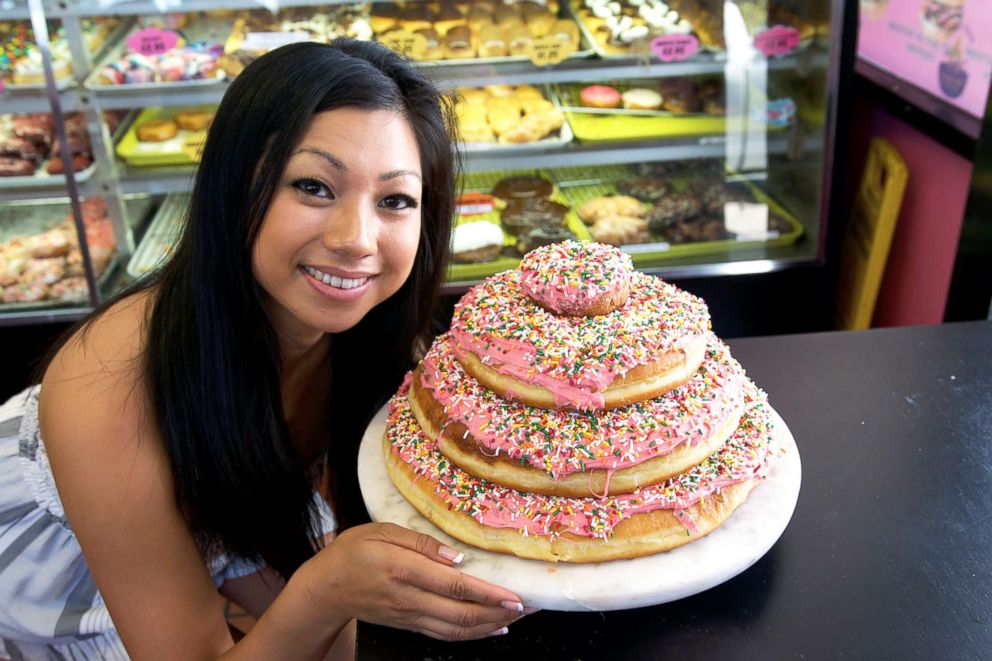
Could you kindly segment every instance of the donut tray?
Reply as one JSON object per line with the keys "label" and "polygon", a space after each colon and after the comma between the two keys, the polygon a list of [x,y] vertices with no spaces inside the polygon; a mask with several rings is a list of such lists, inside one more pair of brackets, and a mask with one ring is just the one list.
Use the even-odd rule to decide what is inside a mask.
{"label": "donut tray", "polygon": [[[120,59],[127,51],[126,41],[128,33],[123,33],[117,42],[107,48],[105,53],[84,81],[84,85],[87,89],[108,95],[122,95],[136,92],[157,92],[187,88],[191,87],[201,91],[206,87],[225,85],[226,74],[218,67],[214,76],[209,78],[168,82],[129,83],[123,84],[108,84],[100,81],[99,76],[104,67]],[[222,45],[231,27],[228,19],[197,16],[190,20],[189,24],[178,31],[189,43],[204,41],[215,42]]]}
{"label": "donut tray", "polygon": [[801,485],[802,469],[799,453],[790,430],[776,411],[772,411],[773,431],[771,452],[777,453],[767,478],[752,491],[748,498],[722,525],[705,537],[670,551],[627,560],[585,564],[555,563],[525,559],[468,546],[440,530],[413,508],[394,486],[384,466],[382,437],[385,431],[386,411],[385,406],[367,428],[360,447],[358,465],[360,487],[367,508],[374,521],[394,523],[432,536],[464,553],[466,558],[458,568],[465,573],[513,591],[526,606],[560,611],[597,611],[627,609],[670,602],[707,590],[742,573],[764,555],[783,534],[794,512]]}
{"label": "donut tray", "polygon": [[[584,84],[574,85],[555,85],[552,91],[555,103],[562,108],[576,138],[586,143],[675,138],[692,136],[725,135],[727,128],[726,115],[705,114],[701,112],[679,113],[663,110],[651,111],[647,110],[605,109],[582,107],[579,95]],[[629,80],[612,86],[622,93],[628,89],[643,87],[655,90],[658,86],[658,80]],[[782,129],[767,123],[761,127],[770,132]]]}
{"label": "donut tray", "polygon": [[[574,134],[566,118],[561,128],[555,133],[532,142],[518,143],[478,142],[463,142],[459,145],[468,153],[490,154],[515,153],[533,151],[541,151],[548,148],[556,148],[564,146],[573,141]],[[557,106],[556,96],[549,86],[540,86],[539,88],[545,99]]]}
{"label": "donut tray", "polygon": [[[519,263],[520,257],[514,253],[515,237],[506,234],[503,253],[493,261],[468,264],[449,264],[447,271],[447,281],[452,282],[460,282],[477,280],[514,267]],[[477,192],[490,193],[497,183],[503,178],[516,175],[534,175],[541,176],[555,183],[547,170],[515,170],[514,171],[472,172],[463,175],[462,184],[462,193]],[[565,226],[580,239],[589,239],[588,230],[571,207],[565,216]],[[483,220],[500,224],[500,214],[495,210],[489,213],[469,216],[458,216],[455,220],[455,225]],[[565,204],[569,204],[557,188],[550,199]]]}
{"label": "donut tray", "polygon": [[[40,163],[33,175],[0,177],[0,189],[41,188],[63,188],[65,184],[65,174],[49,174],[46,169],[50,159],[46,159]],[[91,179],[96,169],[96,163],[94,162],[85,168],[74,172],[74,178],[77,183],[85,183]]]}
{"label": "donut tray", "polygon": [[191,165],[196,162],[191,153],[186,147],[188,140],[195,144],[200,143],[205,138],[206,130],[194,131],[179,129],[176,136],[167,140],[158,142],[142,142],[137,135],[137,127],[146,121],[172,120],[179,111],[200,111],[213,113],[216,109],[212,104],[185,108],[146,108],[139,113],[118,143],[115,150],[119,157],[132,166],[150,166]]}
{"label": "donut tray", "polygon": [[[620,246],[621,250],[630,254],[636,267],[653,266],[666,260],[710,254],[723,253],[754,247],[774,247],[790,245],[796,242],[803,233],[803,226],[792,214],[745,177],[732,173],[726,173],[725,178],[726,185],[746,188],[757,204],[767,206],[768,211],[784,218],[791,228],[785,232],[773,231],[750,233],[746,236],[731,239],[672,244],[661,238],[651,243]],[[571,208],[577,209],[595,197],[621,194],[617,186],[620,181],[637,175],[624,166],[613,167],[553,169],[549,173]],[[651,205],[645,202],[644,211],[650,209]],[[702,174],[688,171],[682,175]]]}
{"label": "donut tray", "polygon": [[166,197],[152,219],[142,239],[126,266],[126,273],[133,278],[144,277],[164,263],[172,254],[174,246],[179,237],[182,228],[181,221],[189,202],[189,193],[172,193]]}

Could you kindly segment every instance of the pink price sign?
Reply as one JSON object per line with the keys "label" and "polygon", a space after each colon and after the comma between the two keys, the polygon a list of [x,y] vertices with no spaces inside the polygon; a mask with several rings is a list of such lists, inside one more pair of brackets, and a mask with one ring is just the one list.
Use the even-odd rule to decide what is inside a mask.
{"label": "pink price sign", "polygon": [[754,38],[754,45],[756,49],[768,57],[786,54],[796,49],[799,44],[799,34],[796,28],[781,25],[777,25],[759,32]]}
{"label": "pink price sign", "polygon": [[159,55],[168,52],[177,46],[179,38],[178,34],[172,31],[152,27],[143,29],[132,33],[127,37],[126,44],[129,49],[145,56]]}
{"label": "pink price sign", "polygon": [[695,36],[691,35],[671,34],[673,35],[665,35],[654,38],[650,43],[651,51],[663,62],[680,61],[693,55],[698,50],[699,42]]}

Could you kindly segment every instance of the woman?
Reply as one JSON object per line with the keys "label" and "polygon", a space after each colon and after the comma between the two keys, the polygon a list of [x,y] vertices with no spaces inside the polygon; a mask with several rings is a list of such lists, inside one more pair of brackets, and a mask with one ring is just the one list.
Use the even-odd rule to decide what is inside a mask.
{"label": "woman", "polygon": [[[255,61],[232,83],[213,120],[194,185],[186,228],[173,259],[154,278],[111,302],[71,335],[50,361],[41,384],[10,401],[0,412],[0,631],[8,656],[19,658],[216,658],[322,658],[330,652],[347,653],[354,619],[410,629],[448,640],[500,634],[524,610],[515,594],[457,572],[458,552],[426,536],[390,525],[364,524],[355,468],[358,441],[373,412],[399,384],[417,342],[424,342],[447,252],[452,211],[454,167],[444,105],[435,88],[398,57],[373,43],[341,42],[285,46]],[[223,595],[245,607],[259,622],[235,645],[223,617]],[[330,492],[343,532],[332,541],[333,517],[315,490],[325,459]]]}

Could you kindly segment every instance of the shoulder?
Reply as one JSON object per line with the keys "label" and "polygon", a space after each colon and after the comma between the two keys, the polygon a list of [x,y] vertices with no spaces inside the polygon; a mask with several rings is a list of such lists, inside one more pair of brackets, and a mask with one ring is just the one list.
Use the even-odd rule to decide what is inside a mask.
{"label": "shoulder", "polygon": [[142,293],[120,301],[70,338],[54,357],[43,377],[39,402],[39,421],[41,433],[66,510],[70,511],[81,486],[88,490],[105,491],[103,497],[114,498],[120,485],[126,483],[132,488],[171,485],[171,474],[145,386],[143,360],[144,332],[150,300],[149,294]]}
{"label": "shoulder", "polygon": [[117,303],[76,332],[59,350],[47,368],[42,383],[39,413],[43,438],[57,446],[63,431],[71,430],[73,436],[99,431],[106,432],[115,427],[131,426],[130,432],[137,431],[134,427],[147,421],[148,410],[143,359],[146,323],[149,315],[152,299],[148,292],[141,292]]}

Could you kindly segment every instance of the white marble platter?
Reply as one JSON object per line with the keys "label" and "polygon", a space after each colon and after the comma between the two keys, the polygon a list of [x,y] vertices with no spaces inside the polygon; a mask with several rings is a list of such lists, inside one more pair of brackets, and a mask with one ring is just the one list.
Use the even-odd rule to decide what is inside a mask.
{"label": "white marble platter", "polygon": [[673,550],[645,557],[592,564],[553,563],[524,559],[472,547],[453,538],[428,521],[408,503],[395,487],[385,469],[382,444],[387,412],[383,407],[367,428],[360,449],[358,467],[361,490],[367,508],[374,521],[393,523],[428,534],[465,553],[465,559],[459,568],[468,574],[509,589],[518,595],[526,606],[560,611],[596,611],[626,609],[669,602],[701,592],[728,580],[747,569],[767,552],[783,533],[794,511],[801,484],[801,463],[795,442],[783,419],[773,410],[773,451],[777,456],[766,479],[753,490],[747,500],[717,529],[705,537]]}

